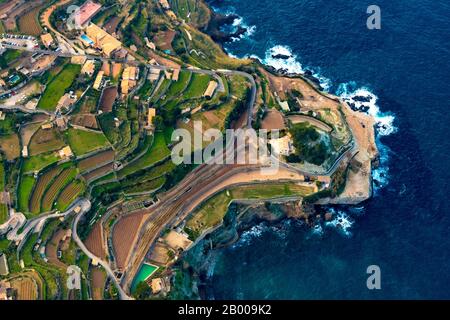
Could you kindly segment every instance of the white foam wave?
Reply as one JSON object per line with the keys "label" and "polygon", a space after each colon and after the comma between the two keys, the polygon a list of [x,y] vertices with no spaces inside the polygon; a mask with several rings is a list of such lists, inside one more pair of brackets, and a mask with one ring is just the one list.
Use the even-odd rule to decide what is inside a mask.
{"label": "white foam wave", "polygon": [[382,113],[377,105],[378,97],[367,88],[363,87],[355,89],[357,83],[353,82],[342,84],[338,87],[337,94],[354,109],[367,113],[373,117],[377,124],[377,131],[379,135],[386,136],[396,132],[397,130],[394,124],[395,116],[391,113]]}
{"label": "white foam wave", "polygon": [[[265,54],[265,58],[261,61],[265,64],[273,67],[276,69],[281,69],[285,70],[290,73],[303,73],[304,71],[300,62],[298,62],[297,57],[288,46],[277,45],[267,50]],[[287,57],[286,59],[282,58],[277,58],[278,55],[282,55]]]}
{"label": "white foam wave", "polygon": [[245,231],[241,234],[239,240],[231,247],[233,248],[237,248],[250,244],[252,240],[260,237],[267,229],[267,227],[265,223],[261,223],[259,224],[254,226],[250,229]]}
{"label": "white foam wave", "polygon": [[333,215],[333,219],[330,221],[325,222],[325,226],[330,228],[334,228],[346,236],[350,237],[352,234],[350,230],[354,224],[354,220],[347,213],[342,211],[339,211]]}

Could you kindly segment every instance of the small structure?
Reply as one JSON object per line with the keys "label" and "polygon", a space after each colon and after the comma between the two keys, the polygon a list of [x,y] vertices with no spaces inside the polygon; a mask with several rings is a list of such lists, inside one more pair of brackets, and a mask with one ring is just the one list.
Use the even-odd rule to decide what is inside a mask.
{"label": "small structure", "polygon": [[92,77],[95,71],[95,64],[93,60],[87,60],[84,64],[81,70],[81,73],[84,74],[88,75],[88,76]]}
{"label": "small structure", "polygon": [[67,128],[67,119],[64,117],[58,117],[58,119],[57,117],[55,121],[57,128],[58,126],[58,129],[62,130],[66,130]]}
{"label": "small structure", "polygon": [[210,81],[206,90],[203,96],[206,97],[211,98],[213,95],[218,85],[216,81]]}
{"label": "small structure", "polygon": [[288,112],[290,111],[289,105],[287,101],[281,101],[279,100],[278,102],[280,106],[283,111]]}
{"label": "small structure", "polygon": [[290,134],[288,134],[284,136],[284,137],[276,139],[270,139],[269,144],[271,145],[273,153],[277,155],[280,155],[287,156],[295,151],[291,141],[291,137]]}
{"label": "small structure", "polygon": [[46,123],[42,125],[41,128],[41,129],[46,130],[50,129],[54,126],[53,125],[52,123]]}
{"label": "small structure", "polygon": [[87,37],[93,41],[93,46],[101,50],[106,57],[111,57],[114,51],[119,50],[122,46],[121,42],[111,35],[96,25],[92,23],[85,29]]}
{"label": "small structure", "polygon": [[6,116],[6,113],[3,113],[1,110],[0,113],[0,121],[5,120]]}
{"label": "small structure", "polygon": [[60,98],[57,105],[56,110],[60,110],[64,108],[64,109],[68,110],[76,101],[76,96],[70,93],[66,93]]}
{"label": "small structure", "polygon": [[38,100],[36,99],[32,99],[26,103],[24,107],[30,110],[35,110],[37,106],[38,102]]}
{"label": "small structure", "polygon": [[172,77],[173,82],[174,81],[178,81],[180,72],[180,69],[174,69]]}
{"label": "small structure", "polygon": [[76,23],[81,27],[85,26],[91,19],[100,9],[102,6],[101,4],[95,3],[89,0],[84,3],[75,14],[74,18],[75,22]]}
{"label": "small structure", "polygon": [[87,58],[84,56],[72,56],[71,59],[71,64],[75,64],[82,65],[86,62]]}
{"label": "small structure", "polygon": [[23,158],[27,158],[29,154],[28,151],[28,146],[23,146],[22,152],[22,156]]}
{"label": "small structure", "polygon": [[44,33],[46,34],[42,34],[40,38],[45,47],[49,48],[54,42],[53,38],[50,33]]}
{"label": "small structure", "polygon": [[61,159],[67,159],[73,156],[73,153],[70,147],[71,146],[67,146],[58,151],[58,154]]}
{"label": "small structure", "polygon": [[156,109],[154,108],[150,108],[148,109],[147,122],[147,127],[152,129],[154,127],[153,124],[153,120],[156,115]]}
{"label": "small structure", "polygon": [[170,9],[170,5],[167,0],[159,0],[159,2],[163,9],[167,9],[166,10]]}
{"label": "small structure", "polygon": [[172,248],[176,250],[181,250],[185,251],[186,250],[191,246],[193,242],[189,239],[187,235],[171,230],[164,238],[165,242]]}
{"label": "small structure", "polygon": [[160,75],[160,70],[155,68],[151,68],[149,73],[148,76],[148,80],[153,81],[151,82],[158,80],[158,79]]}
{"label": "small structure", "polygon": [[104,73],[103,71],[99,71],[96,78],[94,82],[93,89],[98,90],[99,90],[101,85]]}
{"label": "small structure", "polygon": [[0,253],[0,275],[3,276],[7,276],[9,274],[9,270],[7,258],[6,254],[2,253],[1,255]]}
{"label": "small structure", "polygon": [[0,301],[7,300],[12,300],[12,293],[11,295],[12,289],[11,285],[9,281],[0,281]]}

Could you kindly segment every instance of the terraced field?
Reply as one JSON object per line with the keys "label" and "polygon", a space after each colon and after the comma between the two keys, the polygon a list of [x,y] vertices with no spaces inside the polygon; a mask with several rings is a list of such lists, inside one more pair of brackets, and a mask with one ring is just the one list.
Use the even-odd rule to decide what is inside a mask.
{"label": "terraced field", "polygon": [[54,167],[40,176],[33,190],[31,198],[29,204],[29,211],[35,214],[39,213],[41,208],[41,200],[46,190],[50,185],[53,180],[60,174],[63,169],[62,167]]}
{"label": "terraced field", "polygon": [[81,173],[103,165],[110,162],[114,161],[115,152],[112,150],[108,150],[82,160],[78,163],[78,167]]}
{"label": "terraced field", "polygon": [[70,182],[63,190],[59,195],[56,202],[56,208],[61,212],[65,211],[76,199],[78,197],[84,192],[85,188],[85,186],[83,182],[79,180],[75,180],[75,181]]}
{"label": "terraced field", "polygon": [[77,174],[77,170],[74,168],[66,168],[56,177],[45,193],[42,199],[41,204],[41,211],[46,212],[51,210],[56,199],[58,195],[64,188],[67,185],[75,178]]}

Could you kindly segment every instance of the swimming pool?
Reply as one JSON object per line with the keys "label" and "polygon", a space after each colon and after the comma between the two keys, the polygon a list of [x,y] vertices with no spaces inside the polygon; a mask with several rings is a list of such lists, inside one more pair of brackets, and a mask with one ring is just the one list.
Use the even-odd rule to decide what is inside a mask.
{"label": "swimming pool", "polygon": [[158,268],[159,267],[146,263],[144,263],[141,267],[138,273],[132,282],[131,291],[133,293],[139,283],[148,279]]}
{"label": "swimming pool", "polygon": [[87,35],[84,34],[79,37],[83,40],[83,41],[88,43],[89,45],[93,45],[94,43],[94,41],[90,39]]}

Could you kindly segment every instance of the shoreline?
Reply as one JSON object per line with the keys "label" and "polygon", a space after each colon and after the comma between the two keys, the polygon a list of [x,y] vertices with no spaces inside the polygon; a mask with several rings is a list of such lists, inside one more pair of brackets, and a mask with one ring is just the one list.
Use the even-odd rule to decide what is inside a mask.
{"label": "shoreline", "polygon": [[[373,177],[372,173],[378,162],[379,152],[376,143],[375,120],[373,116],[368,114],[366,110],[361,110],[346,102],[343,98],[325,91],[321,84],[320,79],[315,76],[310,69],[302,73],[293,73],[285,69],[278,69],[256,58],[251,58],[256,64],[274,77],[279,77],[293,79],[299,79],[306,82],[309,86],[319,94],[344,106],[345,119],[349,121],[348,117],[352,117],[354,122],[364,123],[372,127],[368,135],[363,135],[353,132],[353,128],[349,126],[353,136],[360,144],[364,138],[369,138],[366,153],[361,157],[360,152],[356,155],[360,161],[364,162],[369,171],[370,178],[364,186],[365,192],[346,189],[354,189],[354,184],[362,182],[352,177],[354,181],[347,179],[343,193],[335,198],[324,198],[312,204],[311,212],[297,216],[291,216],[285,212],[281,217],[273,218],[274,213],[267,209],[267,204],[274,206],[281,205],[267,200],[261,200],[259,204],[242,208],[244,210],[234,209],[240,205],[230,203],[222,223],[206,231],[197,239],[192,247],[187,250],[176,264],[172,267],[179,268],[180,272],[186,272],[182,266],[187,263],[187,256],[191,256],[202,245],[205,256],[202,264],[207,264],[213,252],[230,246],[238,242],[241,238],[243,233],[262,223],[266,223],[273,226],[278,224],[285,220],[303,220],[312,233],[319,227],[320,231],[325,222],[330,222],[339,215],[334,208],[338,209],[347,205],[354,206],[362,203],[372,198],[373,188]],[[220,45],[225,53],[229,55],[223,44],[232,38],[231,33],[221,37],[219,41],[212,36],[210,31],[218,31],[223,24],[230,24],[239,16],[235,14],[225,15],[215,12],[211,6],[206,2],[212,17],[205,32],[212,37],[214,41]],[[202,270],[196,270],[191,266],[187,268],[190,277],[197,277],[196,288],[201,299],[214,297],[208,293],[208,282],[213,273],[210,269]],[[224,243],[218,243],[213,247],[211,239],[224,237],[230,231],[224,221],[230,215],[234,216],[235,223],[233,235]],[[334,223],[336,228],[343,228],[345,232],[344,224],[339,221]],[[283,206],[295,205],[295,201],[290,200]],[[253,211],[250,218],[246,217],[249,211]],[[279,58],[284,59],[289,57],[280,56]],[[206,246],[201,244],[210,241]],[[373,135],[373,140],[368,136]],[[355,135],[359,135],[358,139]]]}

